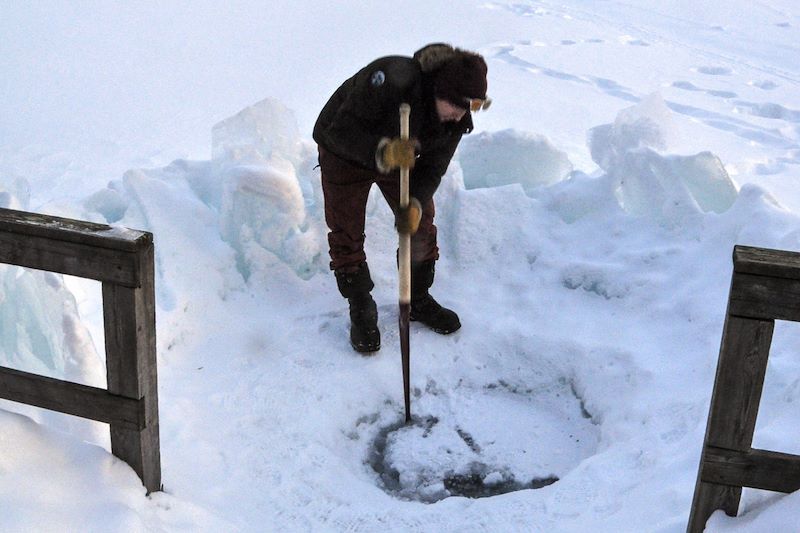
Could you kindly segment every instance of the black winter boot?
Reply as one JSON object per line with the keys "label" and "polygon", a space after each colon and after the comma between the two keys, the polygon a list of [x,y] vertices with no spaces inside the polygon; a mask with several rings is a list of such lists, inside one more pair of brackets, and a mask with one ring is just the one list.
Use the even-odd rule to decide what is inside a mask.
{"label": "black winter boot", "polygon": [[370,294],[366,293],[365,295],[352,298],[349,298],[351,326],[350,333],[350,339],[352,347],[359,353],[370,353],[380,350],[380,333],[377,324],[377,306]]}
{"label": "black winter boot", "polygon": [[413,263],[411,267],[411,301],[410,320],[419,321],[434,331],[441,334],[449,334],[459,329],[461,325],[458,315],[452,310],[442,307],[428,292],[433,282],[435,270],[435,261],[430,261],[419,263]]}
{"label": "black winter boot", "polygon": [[377,307],[369,292],[374,286],[366,263],[362,263],[357,272],[335,272],[338,287],[341,293],[349,302],[351,326],[350,331],[350,337],[351,345],[357,352],[366,353],[374,352],[380,349],[380,334],[377,324]]}

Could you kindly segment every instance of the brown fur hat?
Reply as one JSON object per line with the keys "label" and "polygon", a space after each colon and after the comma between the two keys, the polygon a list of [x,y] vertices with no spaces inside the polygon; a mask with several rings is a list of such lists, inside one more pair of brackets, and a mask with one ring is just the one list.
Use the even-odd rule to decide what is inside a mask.
{"label": "brown fur hat", "polygon": [[464,108],[466,99],[478,98],[485,99],[487,88],[487,66],[483,57],[476,53],[456,48],[444,43],[433,43],[416,52],[414,56],[419,62],[424,72],[432,73],[434,77],[434,91],[436,96],[447,100]]}

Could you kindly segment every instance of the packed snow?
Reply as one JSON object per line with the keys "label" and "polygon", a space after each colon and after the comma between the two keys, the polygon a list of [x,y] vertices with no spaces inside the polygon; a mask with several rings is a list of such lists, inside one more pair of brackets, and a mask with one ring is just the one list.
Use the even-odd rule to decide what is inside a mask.
{"label": "packed snow", "polygon": [[[700,7],[687,0],[621,2],[515,1],[410,2],[413,21],[378,4],[342,2],[334,9],[309,0],[280,5],[242,0],[224,6],[215,2],[111,4],[50,2],[3,6],[0,31],[0,206],[150,231],[155,237],[160,428],[164,491],[147,494],[133,470],[110,453],[109,426],[0,400],[0,531],[684,531],[688,520],[710,400],[736,244],[800,251],[800,11],[788,0],[713,2]],[[435,196],[441,253],[432,295],[460,313],[463,329],[444,337],[411,323],[412,424],[405,426],[397,317],[396,235],[391,212],[376,189],[367,207],[367,250],[379,309],[382,349],[366,358],[349,347],[347,307],[329,270],[321,189],[311,128],[320,108],[342,80],[379,55],[408,54],[436,40],[479,51],[487,58],[493,107],[475,115],[476,131],[465,137]],[[0,264],[0,365],[100,387],[106,386],[100,283]],[[800,364],[793,349],[800,341],[797,325],[778,322],[753,446],[799,454]],[[800,523],[800,497],[745,489],[738,518],[714,513],[708,531],[788,531]]]}

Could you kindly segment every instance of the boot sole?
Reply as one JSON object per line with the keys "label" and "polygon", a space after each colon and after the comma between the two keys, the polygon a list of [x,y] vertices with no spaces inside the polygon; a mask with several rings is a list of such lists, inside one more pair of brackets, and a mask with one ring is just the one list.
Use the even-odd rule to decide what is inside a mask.
{"label": "boot sole", "polygon": [[359,347],[355,344],[351,343],[352,348],[357,352],[364,355],[371,355],[380,350],[380,344],[374,347],[370,346]]}
{"label": "boot sole", "polygon": [[433,327],[428,325],[421,321],[411,316],[410,321],[415,322],[419,322],[427,327],[431,330],[438,334],[447,335],[453,333],[457,331],[461,328],[460,322],[457,327],[453,329],[445,329]]}

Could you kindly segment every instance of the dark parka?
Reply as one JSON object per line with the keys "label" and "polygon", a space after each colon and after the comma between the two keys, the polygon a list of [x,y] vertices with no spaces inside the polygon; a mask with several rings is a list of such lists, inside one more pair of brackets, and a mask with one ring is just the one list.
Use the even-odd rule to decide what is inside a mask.
{"label": "dark parka", "polygon": [[399,133],[399,105],[404,102],[411,105],[410,136],[420,141],[421,151],[410,176],[410,193],[424,205],[434,194],[463,134],[471,132],[474,124],[468,111],[459,122],[440,123],[436,112],[433,87],[435,73],[447,59],[457,52],[446,44],[434,44],[417,51],[413,57],[399,56],[382,57],[369,64],[343,83],[326,103],[314,127],[313,138],[321,146],[333,154],[358,166],[379,172],[375,152],[382,139],[398,137]]}

